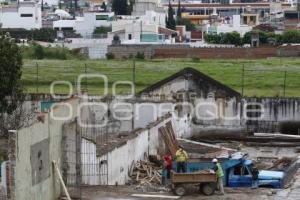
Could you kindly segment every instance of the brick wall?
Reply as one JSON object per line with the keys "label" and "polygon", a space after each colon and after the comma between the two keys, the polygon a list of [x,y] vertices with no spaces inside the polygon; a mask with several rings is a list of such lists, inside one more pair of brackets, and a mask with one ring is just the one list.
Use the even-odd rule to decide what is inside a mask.
{"label": "brick wall", "polygon": [[113,53],[116,58],[128,58],[134,56],[139,52],[144,54],[146,59],[147,58],[208,58],[233,59],[237,59],[241,58],[252,59],[272,57],[282,56],[285,57],[295,57],[300,56],[300,45],[296,46],[267,47],[249,48],[192,48],[187,45],[181,44],[176,45],[144,44],[130,44],[126,45],[110,45],[108,48],[108,52]]}
{"label": "brick wall", "polygon": [[157,58],[184,58],[188,57],[209,58],[221,58],[228,59],[233,58],[231,59],[242,58],[260,58],[273,57],[277,56],[277,48],[275,47],[262,47],[258,48],[199,48],[177,49],[169,49],[171,50],[157,48],[154,53],[154,57]]}

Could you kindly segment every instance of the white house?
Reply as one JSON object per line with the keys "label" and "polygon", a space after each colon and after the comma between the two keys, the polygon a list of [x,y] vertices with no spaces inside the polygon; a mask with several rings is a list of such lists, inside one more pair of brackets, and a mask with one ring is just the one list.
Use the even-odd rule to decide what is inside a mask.
{"label": "white house", "polygon": [[164,13],[165,11],[163,6],[162,5],[160,0],[135,0],[133,7],[132,15],[137,16],[141,16],[146,14],[146,11],[153,11],[161,13]]}
{"label": "white house", "polygon": [[100,27],[102,26],[107,27],[111,26],[113,18],[114,18],[114,13],[112,12],[85,12],[83,17],[76,17],[76,19],[72,20],[62,20],[54,21],[53,24],[53,28],[59,30],[67,30],[65,29],[74,30],[83,36],[83,37],[92,35],[94,31],[95,28]]}
{"label": "white house", "polygon": [[176,33],[175,31],[165,28],[165,13],[159,13],[152,11],[146,11],[146,14],[142,16],[123,16],[122,18],[112,22],[112,30],[111,35],[118,35],[122,43],[151,43],[163,43],[168,42],[172,33]]}
{"label": "white house", "polygon": [[232,19],[227,23],[211,24],[213,25],[209,24],[206,27],[206,32],[209,33],[216,33],[216,34],[233,32],[237,32],[242,36],[246,33],[252,30],[252,26],[247,25],[245,24],[241,24],[241,16],[239,15],[233,15]]}
{"label": "white house", "polygon": [[0,7],[0,22],[2,26],[2,28],[15,28],[34,29],[40,29],[42,26],[42,20],[41,5],[35,2],[27,2],[23,1],[25,2],[19,2],[18,4],[4,5]]}

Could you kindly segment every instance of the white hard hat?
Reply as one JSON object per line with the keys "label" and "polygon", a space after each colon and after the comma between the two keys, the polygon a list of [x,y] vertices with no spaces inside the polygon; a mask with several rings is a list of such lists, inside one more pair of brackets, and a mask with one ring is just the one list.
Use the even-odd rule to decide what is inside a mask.
{"label": "white hard hat", "polygon": [[215,163],[216,162],[217,162],[219,161],[215,158],[211,161]]}

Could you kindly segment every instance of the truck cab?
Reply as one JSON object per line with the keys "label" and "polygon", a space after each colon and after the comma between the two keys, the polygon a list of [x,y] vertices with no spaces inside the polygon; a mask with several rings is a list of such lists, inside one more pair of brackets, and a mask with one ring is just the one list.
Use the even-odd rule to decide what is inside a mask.
{"label": "truck cab", "polygon": [[[245,159],[247,160],[242,160],[241,163],[231,167],[231,168],[226,169],[228,170],[227,185],[230,187],[251,187],[252,183],[252,171],[253,163],[251,160]],[[258,186],[263,187],[282,188],[283,184],[284,172],[278,171],[261,170],[259,171],[258,180]]]}

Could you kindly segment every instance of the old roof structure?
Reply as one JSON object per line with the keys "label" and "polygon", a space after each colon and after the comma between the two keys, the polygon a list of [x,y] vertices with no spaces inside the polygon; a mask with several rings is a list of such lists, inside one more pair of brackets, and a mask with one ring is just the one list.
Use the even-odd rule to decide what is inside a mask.
{"label": "old roof structure", "polygon": [[195,84],[195,86],[206,93],[208,93],[211,88],[213,88],[218,91],[219,95],[217,96],[226,97],[240,97],[241,95],[240,93],[229,87],[219,82],[212,78],[197,70],[193,68],[184,68],[176,73],[152,85],[146,88],[139,93],[140,95],[149,94],[156,90],[157,90],[171,82],[179,78],[183,78],[187,80],[193,80]]}

